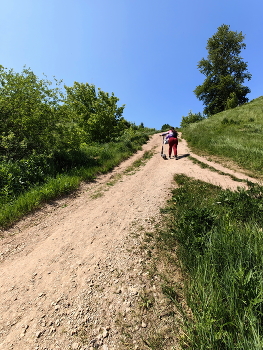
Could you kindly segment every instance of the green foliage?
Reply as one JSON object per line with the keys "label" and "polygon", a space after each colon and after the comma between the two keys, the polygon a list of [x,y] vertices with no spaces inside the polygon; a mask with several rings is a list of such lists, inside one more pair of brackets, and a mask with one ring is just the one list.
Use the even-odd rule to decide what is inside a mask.
{"label": "green foliage", "polygon": [[192,111],[191,110],[185,118],[183,115],[182,120],[180,126],[182,128],[186,127],[190,124],[192,123],[196,123],[201,121],[205,119],[206,118],[202,116],[200,112],[198,113],[192,113]]}
{"label": "green foliage", "polygon": [[7,202],[16,197],[18,194],[22,193],[28,189],[34,184],[39,184],[44,182],[46,177],[53,174],[53,170],[50,163],[50,159],[44,155],[39,155],[37,156],[31,157],[14,162],[9,161],[4,163],[0,163],[0,203]]}
{"label": "green foliage", "polygon": [[169,124],[165,124],[161,127],[161,131],[166,131],[170,129],[170,125]]}
{"label": "green foliage", "polygon": [[[27,198],[26,193],[32,191],[35,187],[44,186],[53,179],[57,179],[64,174],[78,177],[78,181],[88,179],[99,171],[103,173],[108,171],[135,152],[148,138],[155,130],[145,128],[142,123],[138,126],[127,121],[122,117],[124,106],[117,107],[118,98],[105,92],[100,89],[96,90],[94,85],[74,82],[73,87],[64,86],[65,90],[61,90],[60,83],[55,78],[53,82],[45,79],[39,79],[30,69],[24,68],[21,74],[0,66],[0,202],[3,211],[11,203],[7,210],[9,214],[21,196]],[[39,200],[28,206],[28,208],[34,208],[44,199],[43,195]],[[12,219],[16,220],[19,215],[15,212]],[[5,224],[4,214],[1,224]],[[65,190],[61,189],[61,194]]]}
{"label": "green foliage", "polygon": [[226,102],[226,108],[225,106],[226,111],[227,109],[231,109],[237,107],[239,103],[237,96],[235,92],[232,92],[228,98]]}
{"label": "green foliage", "polygon": [[116,103],[120,100],[112,93],[111,96],[107,93],[98,88],[98,93],[97,93],[94,85],[74,82],[73,87],[65,86],[67,94],[65,101],[65,104],[69,110],[76,118],[85,132],[85,141],[98,142],[105,143],[103,142],[108,142],[118,135],[130,125],[122,116],[125,105],[118,107]]}
{"label": "green foliage", "polygon": [[65,174],[59,176],[56,178],[47,178],[46,183],[40,186],[35,186],[30,189],[19,196],[13,201],[2,206],[0,212],[0,227],[6,227],[13,224],[17,220],[22,218],[25,215],[37,209],[44,203],[50,200],[69,193],[77,189],[80,183],[81,178],[78,176],[70,176]]}
{"label": "green foliage", "polygon": [[231,118],[232,119],[229,119],[225,117],[225,118],[220,122],[225,125],[228,124],[233,124],[231,125],[236,124],[236,125],[241,123],[240,122],[239,120],[235,120]]}
{"label": "green foliage", "polygon": [[56,113],[60,99],[60,93],[58,88],[50,89],[51,82],[38,79],[34,73],[29,69],[24,68],[21,74],[16,73],[12,70],[7,70],[0,66],[0,144],[1,156],[10,159],[20,159],[33,153],[42,153],[47,152],[57,146],[59,147],[60,140],[60,136]]}
{"label": "green foliage", "polygon": [[[145,128],[139,130],[131,130],[124,135],[120,136],[117,141],[103,144],[95,143],[90,145],[86,144],[82,144],[79,150],[74,150],[54,153],[53,157],[44,155],[33,156],[29,158],[14,162],[10,161],[0,163],[0,227],[10,225],[27,213],[40,207],[42,203],[75,190],[81,181],[89,181],[94,178],[100,173],[106,173],[111,170],[121,162],[126,159],[139,149],[141,149],[141,145],[148,141],[150,131]],[[144,161],[151,155],[146,153],[143,158]]]}
{"label": "green foliage", "polygon": [[261,349],[263,344],[263,288],[262,277],[263,259],[262,253],[263,237],[262,233],[263,211],[263,187],[250,183],[248,190],[240,189],[234,192],[222,190],[218,187],[199,181],[193,180],[182,175],[176,175],[175,179],[180,186],[174,190],[169,209],[174,221],[169,231],[161,232],[160,240],[166,244],[166,251],[172,251],[176,248],[188,278],[185,287],[185,291],[188,305],[191,309],[192,317],[184,315],[185,335],[183,348],[200,349],[230,350],[234,349]]}
{"label": "green foliage", "polygon": [[226,158],[233,161],[242,168],[253,172],[254,176],[262,177],[263,161],[263,151],[262,146],[263,124],[262,114],[263,108],[263,97],[260,97],[242,106],[227,110],[206,119],[198,123],[194,123],[183,129],[183,137],[187,140],[189,145],[196,153],[201,152]]}
{"label": "green foliage", "polygon": [[245,222],[253,220],[254,222],[258,222],[259,218],[263,218],[263,196],[262,187],[256,184],[250,183],[249,190],[244,190],[240,189],[237,193],[227,190],[221,193],[219,197],[219,202],[224,204],[228,211],[228,215],[232,217],[233,220]]}
{"label": "green foliage", "polygon": [[[4,160],[18,160],[36,154],[43,154],[52,155],[59,152],[65,153],[78,150],[82,142],[99,142],[103,143],[111,141],[132,125],[122,117],[124,106],[118,107],[117,103],[119,99],[112,94],[110,95],[100,89],[96,92],[95,86],[75,82],[72,88],[65,86],[66,95],[62,92],[58,81],[52,82],[44,79],[40,79],[29,69],[24,68],[21,74],[4,68],[0,65],[0,157]],[[140,128],[145,127],[141,124]]]}
{"label": "green foliage", "polygon": [[204,114],[209,116],[245,103],[249,100],[245,97],[251,90],[247,87],[242,85],[245,80],[251,80],[251,74],[247,72],[247,63],[244,62],[240,56],[241,50],[245,48],[244,37],[242,33],[234,32],[229,30],[230,26],[223,24],[218,29],[216,33],[208,40],[207,45],[208,55],[207,59],[203,59],[198,63],[198,67],[201,73],[205,75],[205,80],[203,84],[196,87],[194,91],[198,99],[204,102],[205,107]]}

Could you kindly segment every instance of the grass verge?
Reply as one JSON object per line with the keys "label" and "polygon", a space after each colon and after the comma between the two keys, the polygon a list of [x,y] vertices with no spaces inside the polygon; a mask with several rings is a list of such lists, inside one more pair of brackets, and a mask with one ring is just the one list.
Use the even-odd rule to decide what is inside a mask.
{"label": "grass verge", "polygon": [[[263,208],[263,187],[250,183],[248,190],[240,189],[234,192],[223,190],[216,186],[188,178],[182,175],[176,175],[175,179],[179,187],[174,190],[171,201],[163,213],[169,216],[170,224],[156,235],[155,240],[159,250],[166,253],[158,256],[166,256],[165,260],[176,251],[178,256],[184,277],[184,297],[191,312],[180,313],[183,317],[181,343],[182,349],[211,349],[216,350],[229,349],[262,349],[263,343],[263,284],[262,280],[263,258],[262,252],[263,240],[262,230]],[[164,294],[169,296],[174,305],[180,306],[178,296],[181,292],[168,274],[167,287],[163,289]],[[177,261],[170,258],[166,265],[170,268]]]}
{"label": "grass verge", "polygon": [[210,166],[207,164],[203,162],[202,162],[195,158],[191,156],[189,156],[189,159],[193,161],[193,163],[197,164],[202,168],[206,168],[210,170],[211,171],[219,173],[221,175],[225,175],[230,177],[233,181],[242,182],[246,182],[248,181],[244,179],[240,179],[233,175],[216,169],[214,167]]}

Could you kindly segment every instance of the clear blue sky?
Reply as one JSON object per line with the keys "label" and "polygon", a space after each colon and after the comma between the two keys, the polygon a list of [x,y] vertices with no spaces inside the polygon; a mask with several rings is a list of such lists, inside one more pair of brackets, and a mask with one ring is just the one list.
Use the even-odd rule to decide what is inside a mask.
{"label": "clear blue sky", "polygon": [[252,90],[248,96],[250,100],[263,95],[262,87],[263,77],[262,71],[263,53],[262,41],[263,37],[263,0],[257,0],[120,0],[10,0],[1,2],[0,13],[0,64],[7,68],[11,68],[20,73],[24,66],[31,69],[40,79],[44,78],[43,73],[52,80],[54,76],[68,86],[72,86],[74,81],[92,84],[106,92],[113,92],[120,99],[119,105],[125,104],[124,118],[138,125],[142,122],[145,126],[158,129],[165,123],[176,127],[180,126],[182,116],[186,116],[190,110],[195,113],[203,111],[203,104],[196,97],[193,92],[196,86],[202,84],[205,77],[197,69],[197,62],[207,57],[206,42],[222,24],[230,25],[230,30],[241,32],[245,35],[246,49],[242,51],[241,56],[248,65],[248,70],[252,75],[252,79],[244,83]]}

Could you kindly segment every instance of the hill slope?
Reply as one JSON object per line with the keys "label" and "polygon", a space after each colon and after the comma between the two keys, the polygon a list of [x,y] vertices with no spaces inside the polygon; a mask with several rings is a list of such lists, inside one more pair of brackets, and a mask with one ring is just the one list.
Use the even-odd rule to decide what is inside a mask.
{"label": "hill slope", "polygon": [[[180,139],[178,150],[179,160],[164,160],[160,157],[161,139],[156,133],[142,150],[123,163],[111,173],[100,177],[94,183],[83,184],[77,194],[50,204],[35,214],[24,219],[9,231],[2,232],[4,238],[0,241],[0,256],[1,260],[0,285],[1,296],[0,311],[0,349],[39,349],[88,349],[92,348],[111,349],[125,349],[119,327],[126,323],[130,325],[131,341],[137,349],[147,349],[141,338],[148,332],[154,332],[156,327],[154,320],[148,320],[146,314],[136,312],[143,291],[147,288],[158,297],[158,279],[151,281],[147,272],[147,257],[140,248],[142,230],[151,230],[161,219],[160,209],[169,197],[171,187],[176,185],[173,181],[173,174],[180,173],[227,188],[235,189],[245,183],[233,181],[231,177],[202,168],[190,160],[189,154],[221,171],[234,175],[238,178],[247,179],[246,175],[224,168],[190,152],[185,141]],[[147,150],[152,150],[155,154],[145,165],[134,171],[124,172],[127,168]],[[160,313],[167,307],[160,298],[159,303]],[[158,318],[161,327],[166,327],[167,319],[163,321]],[[180,272],[176,271],[174,277],[180,281]],[[175,335],[173,346],[177,347]],[[165,154],[169,153],[165,144]]]}
{"label": "hill slope", "polygon": [[263,120],[262,116],[263,108],[263,96],[262,96],[246,104],[214,115],[198,123],[193,123],[188,127],[183,130],[183,135],[186,139],[191,147],[196,150],[199,154],[208,154],[212,156],[220,157],[222,161],[230,160],[240,167],[246,169],[251,175],[262,179],[263,159],[263,149],[262,145],[263,131]]}

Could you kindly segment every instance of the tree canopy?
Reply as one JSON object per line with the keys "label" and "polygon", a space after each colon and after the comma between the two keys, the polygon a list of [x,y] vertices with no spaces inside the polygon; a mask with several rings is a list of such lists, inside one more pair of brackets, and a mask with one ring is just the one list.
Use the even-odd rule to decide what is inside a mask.
{"label": "tree canopy", "polygon": [[86,134],[87,140],[101,142],[108,142],[114,137],[118,136],[121,131],[122,131],[130,125],[122,116],[125,105],[118,107],[116,103],[120,100],[113,93],[110,95],[99,88],[97,93],[93,84],[75,82],[72,88],[65,85],[67,96],[66,94],[65,104],[83,129]]}
{"label": "tree canopy", "polygon": [[170,129],[170,125],[168,124],[163,124],[161,128],[161,131],[165,131]]}
{"label": "tree canopy", "polygon": [[0,159],[11,160],[17,160],[37,154],[44,154],[52,156],[54,153],[78,150],[81,144],[93,142],[104,143],[113,140],[132,125],[122,117],[125,105],[117,106],[119,100],[116,96],[95,88],[95,86],[87,83],[74,83],[73,87],[64,86],[64,92],[60,86],[61,82],[56,80],[52,82],[45,79],[39,79],[30,69],[24,68],[22,73],[16,73],[11,69],[9,70],[0,65]]}
{"label": "tree canopy", "polygon": [[245,36],[240,32],[235,32],[230,30],[230,26],[224,24],[219,27],[217,31],[207,42],[208,55],[207,59],[202,58],[198,64],[199,71],[206,76],[205,80],[202,85],[197,86],[194,92],[199,100],[203,101],[205,106],[204,110],[204,114],[209,116],[210,115],[218,113],[226,109],[232,108],[242,104],[248,102],[248,98],[246,96],[251,90],[246,86],[242,85],[246,79],[251,80],[251,75],[247,70],[247,64],[240,55],[242,49],[246,49],[246,45],[243,41]]}

